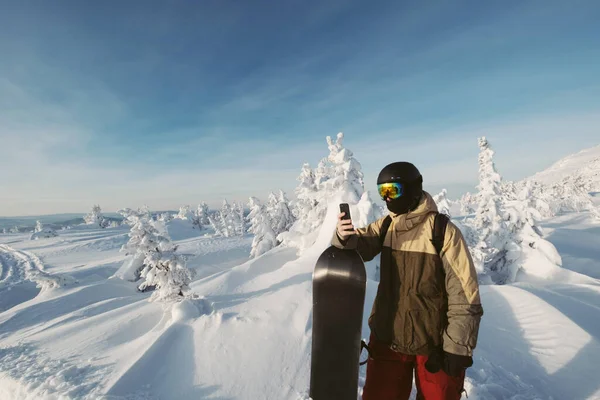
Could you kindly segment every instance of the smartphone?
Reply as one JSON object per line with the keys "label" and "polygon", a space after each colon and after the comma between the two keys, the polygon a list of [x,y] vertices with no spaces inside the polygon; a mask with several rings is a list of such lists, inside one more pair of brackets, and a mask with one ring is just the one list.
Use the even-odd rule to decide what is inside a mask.
{"label": "smartphone", "polygon": [[340,211],[340,213],[345,213],[345,215],[341,218],[344,220],[349,220],[351,219],[350,212],[349,204],[347,203],[342,203],[339,205]]}

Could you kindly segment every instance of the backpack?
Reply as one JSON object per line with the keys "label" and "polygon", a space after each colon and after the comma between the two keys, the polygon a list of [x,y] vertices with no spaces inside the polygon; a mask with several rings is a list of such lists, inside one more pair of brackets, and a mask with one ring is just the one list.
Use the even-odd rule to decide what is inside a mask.
{"label": "backpack", "polygon": [[[436,212],[432,234],[432,238],[431,241],[435,248],[439,257],[444,243],[446,227],[449,220],[448,216],[442,213]],[[391,217],[388,214],[383,221],[380,233],[380,243],[383,247],[384,240],[392,221]]]}

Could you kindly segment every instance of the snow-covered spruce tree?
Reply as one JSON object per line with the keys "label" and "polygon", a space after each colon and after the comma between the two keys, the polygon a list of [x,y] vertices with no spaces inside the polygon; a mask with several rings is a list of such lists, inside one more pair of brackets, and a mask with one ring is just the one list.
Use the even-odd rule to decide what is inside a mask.
{"label": "snow-covered spruce tree", "polygon": [[226,237],[231,237],[236,234],[237,216],[234,211],[232,207],[225,198],[220,212],[220,222],[222,229],[223,235]]}
{"label": "snow-covered spruce tree", "polygon": [[18,227],[19,226],[13,226],[15,227],[11,228],[10,233],[16,234],[20,233],[20,231]]}
{"label": "snow-covered spruce tree", "polygon": [[232,221],[236,235],[243,236],[247,231],[245,219],[244,214],[244,208],[242,203],[234,201],[232,204]]}
{"label": "snow-covered spruce tree", "polygon": [[[364,190],[363,176],[360,163],[353,157],[353,153],[343,146],[343,134],[339,133],[335,142],[328,136],[327,141],[329,152],[329,156],[321,160],[314,174],[314,191],[310,184],[310,173],[307,167],[303,167],[300,179],[301,185],[296,189],[299,199],[296,211],[298,218],[290,230],[279,235],[278,239],[289,245],[297,247],[302,252],[314,244],[318,236],[326,216],[330,203],[346,202],[355,207],[362,197]],[[360,220],[360,215],[353,215],[353,219]]]}
{"label": "snow-covered spruce tree", "polygon": [[315,181],[315,174],[308,163],[304,163],[300,174],[297,179],[299,183],[295,190],[296,199],[292,211],[296,220],[305,220],[309,213],[316,205],[316,197],[317,187]]}
{"label": "snow-covered spruce tree", "polygon": [[[532,194],[532,183],[527,183],[516,196],[516,200],[506,201],[506,225],[511,238],[519,247],[519,252],[514,262],[519,268],[530,274],[545,277],[552,274],[563,263],[559,254],[553,245],[542,237],[542,232],[537,223],[543,218],[537,207],[545,208],[542,200],[535,198]],[[519,270],[512,268],[513,275],[509,277],[508,281],[514,281]]]}
{"label": "snow-covered spruce tree", "polygon": [[167,223],[175,218],[175,215],[168,212],[163,212],[158,215],[156,219],[166,224]]}
{"label": "snow-covered spruce tree", "polygon": [[277,246],[277,242],[275,234],[271,226],[271,222],[267,212],[266,207],[262,205],[258,199],[254,197],[250,197],[248,205],[250,209],[249,217],[250,223],[250,227],[249,231],[255,235],[252,244],[252,249],[250,255],[253,258],[257,257]]}
{"label": "snow-covered spruce tree", "polygon": [[220,211],[215,211],[207,217],[210,225],[214,231],[216,236],[225,236],[221,226],[221,222],[220,222],[222,219],[220,215]]}
{"label": "snow-covered spruce tree", "polygon": [[193,213],[190,206],[189,205],[185,205],[181,207],[180,206],[179,212],[176,217],[177,218],[183,220],[187,220],[192,221],[193,217]]}
{"label": "snow-covered spruce tree", "polygon": [[160,235],[152,223],[152,217],[147,207],[144,207],[137,210],[126,208],[117,211],[124,218],[123,222],[130,226],[129,241],[120,250],[131,258],[126,258],[122,266],[115,275],[123,279],[134,282],[140,279],[140,273],[144,266],[145,252],[150,248],[155,245],[155,237]]}
{"label": "snow-covered spruce tree", "polygon": [[468,192],[463,195],[459,201],[460,207],[460,212],[464,215],[469,215],[474,213],[476,204],[475,197],[469,192]]}
{"label": "snow-covered spruce tree", "polygon": [[204,202],[203,202],[198,205],[195,215],[198,222],[200,226],[208,226],[210,225],[209,216],[209,209],[208,205]]}
{"label": "snow-covered spruce tree", "polygon": [[102,228],[106,228],[108,226],[108,222],[103,216],[100,205],[94,205],[89,213],[85,217],[84,215],[84,220],[85,224],[90,225],[96,225]]}
{"label": "snow-covered spruce tree", "polygon": [[287,197],[283,190],[279,190],[277,197],[277,202],[274,214],[272,220],[272,226],[274,231],[276,235],[278,235],[289,230],[295,221],[293,214],[290,207],[290,202]]}
{"label": "snow-covered spruce tree", "polygon": [[276,218],[277,209],[278,205],[278,199],[274,192],[270,192],[268,198],[267,197],[266,211],[269,219],[272,221],[271,225],[274,229],[274,227],[276,223],[274,221]]}
{"label": "snow-covered spruce tree", "polygon": [[8,232],[9,231],[5,228],[3,228],[2,232],[3,234],[7,234]]}
{"label": "snow-covered spruce tree", "polygon": [[450,206],[451,208],[450,203],[448,199],[447,198],[447,191],[446,189],[442,189],[442,191],[438,194],[433,196],[433,199],[437,206],[439,212],[447,215],[451,218]]}
{"label": "snow-covered spruce tree", "polygon": [[470,223],[478,234],[479,239],[477,244],[471,250],[478,270],[481,274],[489,276],[494,283],[502,284],[510,281],[515,277],[518,267],[515,263],[518,257],[520,248],[510,235],[505,223],[503,198],[501,192],[502,179],[496,170],[493,159],[494,153],[485,137],[478,139],[480,151],[479,158],[479,191],[477,195],[479,202],[475,217]]}
{"label": "snow-covered spruce tree", "polygon": [[194,272],[186,267],[186,263],[184,257],[177,253],[177,246],[172,243],[166,234],[166,229],[164,234],[163,234],[155,247],[146,251],[143,268],[140,273],[140,277],[146,280],[138,286],[139,291],[155,290],[150,300],[176,300],[184,296],[184,292],[189,290],[189,284],[194,276]]}
{"label": "snow-covered spruce tree", "polygon": [[121,249],[133,258],[126,261],[117,275],[124,279],[134,281],[145,279],[137,288],[141,291],[156,289],[151,299],[164,300],[182,296],[193,276],[192,272],[185,267],[185,262],[181,255],[176,253],[177,247],[171,241],[168,235],[163,221],[153,220],[147,208],[137,210],[125,209],[117,211],[125,218],[126,223],[131,226],[129,241]]}
{"label": "snow-covered spruce tree", "polygon": [[45,228],[40,220],[36,221],[36,225],[32,234],[30,237],[30,240],[37,240],[43,238],[49,238],[58,236],[58,235],[53,229],[49,228]]}

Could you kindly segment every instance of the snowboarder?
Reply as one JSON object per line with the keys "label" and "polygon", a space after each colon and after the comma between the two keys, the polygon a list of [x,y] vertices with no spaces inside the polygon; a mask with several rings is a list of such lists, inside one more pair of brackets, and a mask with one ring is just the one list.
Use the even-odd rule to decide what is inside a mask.
{"label": "snowboarder", "polygon": [[[472,354],[476,345],[480,320],[483,315],[476,272],[466,243],[459,229],[449,221],[441,235],[434,235],[434,221],[438,220],[437,208],[430,194],[422,189],[423,177],[413,164],[406,162],[395,162],[384,167],[377,180],[379,194],[386,203],[391,218],[382,218],[361,229],[354,229],[351,220],[342,220],[343,213],[339,213],[337,228],[332,241],[333,246],[348,249],[356,249],[365,261],[371,260],[381,252],[380,282],[369,320],[370,334],[366,381],[363,393],[363,400],[409,399],[414,374],[419,400],[457,400],[461,398],[466,369],[472,365]],[[433,236],[442,236],[437,247]]]}

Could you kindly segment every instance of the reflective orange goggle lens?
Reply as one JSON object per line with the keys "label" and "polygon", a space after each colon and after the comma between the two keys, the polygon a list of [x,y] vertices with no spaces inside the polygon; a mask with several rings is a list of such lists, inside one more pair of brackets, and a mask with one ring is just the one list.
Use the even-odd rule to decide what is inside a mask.
{"label": "reflective orange goggle lens", "polygon": [[396,182],[390,183],[384,183],[378,185],[378,192],[382,199],[388,198],[393,200],[398,198],[402,196],[403,192],[403,184]]}

